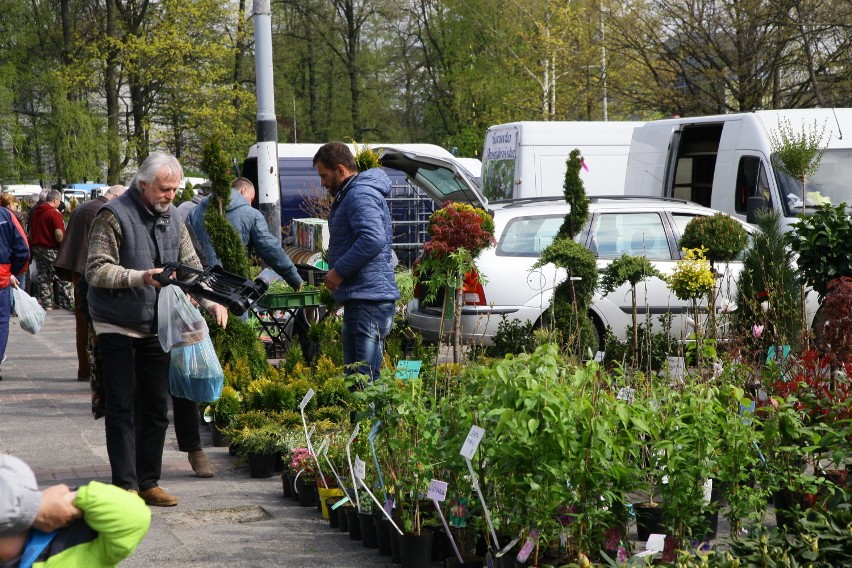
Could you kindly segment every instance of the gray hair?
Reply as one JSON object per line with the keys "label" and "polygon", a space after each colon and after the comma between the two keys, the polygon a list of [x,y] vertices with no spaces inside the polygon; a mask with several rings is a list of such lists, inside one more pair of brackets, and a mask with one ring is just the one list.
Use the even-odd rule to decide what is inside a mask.
{"label": "gray hair", "polygon": [[169,178],[183,179],[183,168],[177,159],[172,155],[162,152],[157,151],[152,153],[145,159],[130,183],[130,187],[135,188],[138,192],[142,192],[139,182],[152,183],[159,174],[162,174]]}
{"label": "gray hair", "polygon": [[62,201],[62,194],[60,191],[56,190],[53,190],[49,191],[45,199],[48,202],[53,202],[58,200]]}

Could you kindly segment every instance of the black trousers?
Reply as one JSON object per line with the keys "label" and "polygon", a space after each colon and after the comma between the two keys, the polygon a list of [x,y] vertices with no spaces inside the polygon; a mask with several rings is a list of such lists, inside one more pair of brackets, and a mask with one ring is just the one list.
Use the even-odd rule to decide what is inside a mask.
{"label": "black trousers", "polygon": [[188,399],[172,396],[174,426],[179,450],[183,452],[191,452],[201,450],[201,445],[199,429],[199,416],[198,403]]}
{"label": "black trousers", "polygon": [[146,490],[157,486],[161,475],[163,448],[168,422],[169,370],[170,358],[168,353],[163,352],[157,337],[135,338],[112,333],[98,334],[98,347],[102,358],[105,401],[105,418],[107,449],[112,472],[112,483],[120,488]]}

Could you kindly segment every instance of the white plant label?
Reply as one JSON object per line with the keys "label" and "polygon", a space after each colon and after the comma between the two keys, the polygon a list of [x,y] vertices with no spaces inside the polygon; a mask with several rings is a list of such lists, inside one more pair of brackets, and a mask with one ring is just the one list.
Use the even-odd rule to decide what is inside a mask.
{"label": "white plant label", "polygon": [[356,455],[355,458],[353,467],[355,475],[358,479],[364,480],[366,475],[366,466],[365,462]]}
{"label": "white plant label", "polygon": [[651,534],[646,544],[646,551],[662,552],[664,550],[665,542],[665,534]]}
{"label": "white plant label", "polygon": [[305,395],[300,403],[299,408],[303,411],[314,395],[315,394],[313,389],[309,387],[309,389]]}
{"label": "white plant label", "polygon": [[446,500],[447,486],[448,486],[447,482],[432,479],[430,482],[429,489],[427,494],[427,498],[440,502]]}
{"label": "white plant label", "polygon": [[360,431],[360,423],[357,423],[349,440],[348,445],[351,445],[354,440],[358,435]]}
{"label": "white plant label", "polygon": [[713,479],[707,479],[703,487],[703,495],[705,504],[710,504],[712,495]]}
{"label": "white plant label", "polygon": [[473,425],[470,430],[460,452],[461,456],[472,459],[484,435],[484,429],[475,425]]}

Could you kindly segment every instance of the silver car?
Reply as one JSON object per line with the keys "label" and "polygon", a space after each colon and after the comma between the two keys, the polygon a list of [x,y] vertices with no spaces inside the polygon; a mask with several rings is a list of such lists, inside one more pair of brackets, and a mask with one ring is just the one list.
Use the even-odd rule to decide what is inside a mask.
{"label": "silver car", "polygon": [[[533,269],[543,249],[553,241],[569,208],[562,198],[546,198],[488,203],[464,168],[442,159],[428,158],[390,148],[379,148],[380,159],[384,165],[406,172],[412,181],[439,203],[449,200],[464,202],[488,210],[494,217],[496,245],[482,252],[476,260],[482,283],[472,278],[465,287],[462,320],[463,343],[490,345],[502,318],[539,324],[551,302],[554,288],[567,277],[566,271],[551,265]],[[682,199],[626,196],[591,197],[589,221],[576,238],[596,255],[598,269],[602,273],[612,261],[624,254],[647,256],[662,274],[669,275],[682,255],[679,243],[685,227],[694,217],[715,215],[716,211]],[[649,316],[652,326],[658,324],[659,314],[672,313],[672,335],[677,338],[689,337],[694,327],[690,303],[678,299],[663,280],[653,277],[637,285],[637,301],[641,322]],[[608,295],[594,294],[590,315],[601,339],[609,326],[618,339],[626,339],[626,330],[632,323],[632,303],[629,285],[625,284]],[[408,305],[408,324],[430,341],[436,341],[441,333],[441,301],[425,302],[425,287],[419,287],[416,296]],[[734,308],[737,280],[742,269],[742,262],[734,261],[716,268],[721,272],[717,287],[716,310],[724,313]],[[816,293],[809,291],[807,301],[809,323],[818,307]],[[444,319],[443,335],[446,340],[453,328],[453,321]],[[755,228],[737,219],[749,234],[755,234]],[[719,318],[720,326],[728,319]]]}

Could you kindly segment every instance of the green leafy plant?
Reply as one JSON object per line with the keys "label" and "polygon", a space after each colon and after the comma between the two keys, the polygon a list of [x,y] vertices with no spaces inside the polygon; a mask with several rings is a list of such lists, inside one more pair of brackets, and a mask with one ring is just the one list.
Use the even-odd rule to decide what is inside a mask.
{"label": "green leafy plant", "polygon": [[220,397],[209,405],[213,417],[213,421],[219,424],[226,425],[231,422],[232,418],[240,412],[241,406],[241,398],[239,392],[229,385],[224,385]]}
{"label": "green leafy plant", "polygon": [[[741,338],[762,358],[768,346],[795,345],[802,325],[802,318],[796,315],[801,309],[801,287],[797,284],[792,251],[787,247],[778,212],[768,209],[758,212],[756,220],[760,232],[753,237],[753,244],[747,251],[743,260],[743,268],[737,282],[735,324]],[[753,332],[755,324],[764,326],[763,331],[756,336]]]}
{"label": "green leafy plant", "polygon": [[634,256],[623,254],[622,256],[612,261],[606,269],[601,280],[601,291],[605,296],[625,283],[629,283],[631,287],[633,356],[632,361],[634,368],[638,365],[639,353],[637,305],[636,285],[640,282],[652,277],[662,278],[663,276],[645,256]]}
{"label": "green leafy plant", "polygon": [[852,224],[846,212],[846,203],[841,203],[837,207],[825,206],[817,208],[813,215],[800,218],[794,226],[794,231],[786,234],[791,248],[798,254],[797,261],[799,273],[802,283],[813,287],[819,294],[821,300],[825,296],[828,282],[837,276],[852,276]]}
{"label": "green leafy plant", "polygon": [[826,128],[826,123],[820,128],[815,120],[812,129],[803,128],[797,131],[792,125],[788,119],[779,118],[777,132],[771,132],[769,136],[773,154],[774,162],[778,164],[782,170],[802,183],[802,213],[807,204],[806,186],[807,178],[818,170],[824,150],[822,141]]}

